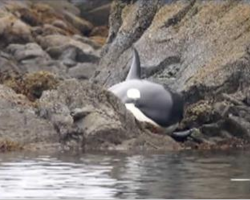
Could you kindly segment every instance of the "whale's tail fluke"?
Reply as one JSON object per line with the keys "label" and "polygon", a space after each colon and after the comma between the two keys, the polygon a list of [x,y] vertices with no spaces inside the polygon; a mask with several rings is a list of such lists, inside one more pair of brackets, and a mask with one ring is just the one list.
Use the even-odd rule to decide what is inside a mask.
{"label": "whale's tail fluke", "polygon": [[136,79],[140,79],[141,77],[141,73],[140,58],[137,50],[133,47],[132,46],[133,50],[133,58],[131,66],[128,74],[126,80]]}

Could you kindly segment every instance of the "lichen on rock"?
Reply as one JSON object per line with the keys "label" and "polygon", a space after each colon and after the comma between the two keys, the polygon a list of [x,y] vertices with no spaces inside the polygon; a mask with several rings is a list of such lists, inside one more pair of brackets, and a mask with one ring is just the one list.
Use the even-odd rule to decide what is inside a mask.
{"label": "lichen on rock", "polygon": [[3,84],[11,88],[18,93],[22,94],[26,96],[32,101],[33,101],[41,97],[43,91],[48,90],[54,89],[58,85],[59,81],[54,75],[48,72],[44,71],[39,71],[41,72],[31,73],[26,75],[22,77],[18,77],[18,76],[11,77],[3,81]]}

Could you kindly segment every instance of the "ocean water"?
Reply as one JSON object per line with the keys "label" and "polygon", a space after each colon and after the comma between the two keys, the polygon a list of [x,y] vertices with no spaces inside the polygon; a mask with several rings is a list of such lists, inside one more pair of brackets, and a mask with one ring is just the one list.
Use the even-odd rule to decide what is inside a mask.
{"label": "ocean water", "polygon": [[205,151],[171,152],[163,154],[135,154],[137,155],[96,153],[88,154],[42,154],[16,153],[0,154],[0,199],[16,199],[20,198],[31,199],[56,199],[69,198],[90,199],[109,198],[107,199],[122,198],[250,198],[250,181],[237,179],[250,179],[250,151],[244,150],[232,150],[230,151]]}

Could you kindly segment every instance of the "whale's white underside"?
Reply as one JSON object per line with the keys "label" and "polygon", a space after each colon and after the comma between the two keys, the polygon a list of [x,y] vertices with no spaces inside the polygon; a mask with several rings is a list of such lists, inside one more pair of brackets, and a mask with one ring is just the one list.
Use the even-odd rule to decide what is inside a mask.
{"label": "whale's white underside", "polygon": [[[133,103],[126,103],[125,105],[127,109],[128,110],[134,115],[137,120],[144,122],[150,123],[156,126],[160,126],[159,125],[149,118],[144,114],[143,114],[141,110],[136,107]],[[130,99],[136,100],[141,98],[141,94],[139,90],[136,88],[131,88],[127,90],[127,97]]]}
{"label": "whale's white underside", "polygon": [[155,122],[146,116],[141,112],[141,110],[136,107],[135,106],[133,103],[129,103],[125,104],[125,105],[127,109],[128,110],[133,114],[138,121],[146,122],[154,125],[159,127],[159,125]]}

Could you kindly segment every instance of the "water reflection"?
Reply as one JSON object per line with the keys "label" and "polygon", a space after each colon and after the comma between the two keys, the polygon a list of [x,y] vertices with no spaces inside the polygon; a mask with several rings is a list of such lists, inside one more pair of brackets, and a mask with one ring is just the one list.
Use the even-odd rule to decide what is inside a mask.
{"label": "water reflection", "polygon": [[249,151],[235,151],[231,152],[189,152],[173,153],[157,155],[106,155],[90,154],[81,156],[61,154],[60,155],[4,154],[0,155],[0,199],[15,198],[35,199],[76,198],[86,198],[90,199],[103,198],[212,198],[250,198],[250,192],[249,190],[250,182],[231,182],[230,178],[250,178],[250,172]]}

